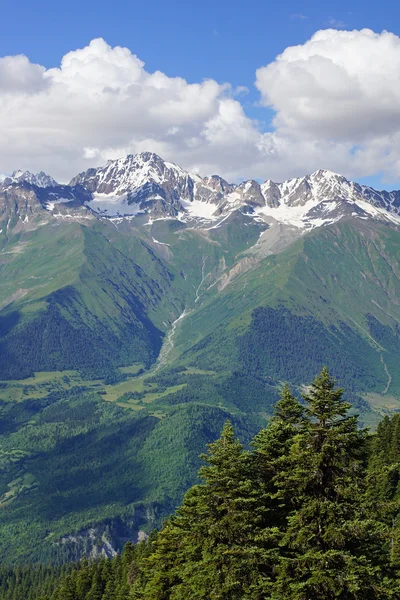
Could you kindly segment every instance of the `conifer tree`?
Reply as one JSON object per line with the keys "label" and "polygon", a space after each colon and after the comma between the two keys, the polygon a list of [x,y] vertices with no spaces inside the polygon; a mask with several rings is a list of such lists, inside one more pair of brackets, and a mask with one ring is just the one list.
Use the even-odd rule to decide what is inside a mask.
{"label": "conifer tree", "polygon": [[390,419],[387,415],[379,424],[370,444],[370,453],[368,467],[366,501],[369,512],[387,524],[390,529],[390,556],[392,565],[399,568],[400,564],[400,475],[399,429],[400,419],[400,414],[396,414]]}
{"label": "conifer tree", "polygon": [[115,580],[113,579],[109,579],[106,584],[102,599],[103,600],[115,600]]}
{"label": "conifer tree", "polygon": [[391,435],[390,444],[389,461],[392,463],[400,463],[400,414],[396,413],[398,414],[393,415],[392,420]]}
{"label": "conifer tree", "polygon": [[288,519],[287,531],[283,541],[278,578],[273,597],[281,600],[338,599],[358,599],[395,598],[397,591],[388,567],[387,529],[383,524],[371,519],[361,510],[363,489],[363,462],[367,433],[357,429],[357,417],[348,415],[350,405],[343,400],[343,390],[335,388],[335,383],[325,367],[314,381],[309,392],[304,398],[308,417],[290,450],[291,469],[285,473],[281,480],[282,487],[293,495],[295,509]]}
{"label": "conifer tree", "polygon": [[255,450],[253,460],[256,476],[255,486],[258,491],[258,497],[264,508],[263,518],[264,544],[270,548],[272,562],[269,566],[270,577],[273,579],[275,575],[275,568],[279,551],[279,545],[286,527],[286,521],[292,507],[292,499],[291,494],[287,497],[284,489],[279,484],[282,474],[291,467],[288,461],[291,446],[304,420],[304,409],[297,399],[293,395],[288,385],[284,385],[281,395],[274,409],[274,414],[266,427],[257,434],[252,443]]}
{"label": "conifer tree", "polygon": [[370,509],[375,511],[376,515],[384,518],[385,514],[391,520],[397,505],[396,499],[400,478],[400,455],[397,455],[393,448],[394,420],[386,416],[379,424],[376,433],[370,442],[370,446],[367,479],[367,499]]}
{"label": "conifer tree", "polygon": [[288,459],[289,451],[295,437],[298,433],[300,427],[304,420],[304,409],[296,398],[292,394],[288,385],[285,385],[282,390],[280,398],[275,406],[274,413],[266,428],[262,429],[255,437],[252,444],[255,449],[255,459],[260,476],[265,484],[270,487],[270,493],[275,494],[277,490],[274,485],[276,476],[284,469]]}
{"label": "conifer tree", "polygon": [[104,585],[102,580],[100,568],[97,564],[92,578],[92,582],[91,587],[89,591],[86,595],[85,600],[103,600]]}
{"label": "conifer tree", "polygon": [[60,587],[53,596],[54,600],[76,600],[77,596],[76,588],[75,579],[73,575],[68,575],[63,582]]}
{"label": "conifer tree", "polygon": [[276,498],[277,490],[274,484],[274,479],[281,468],[281,463],[302,420],[303,409],[286,385],[269,425],[256,436],[253,442],[255,452],[244,451],[242,446],[235,437],[233,427],[229,422],[225,425],[220,439],[209,446],[209,454],[203,457],[207,464],[199,471],[204,483],[189,490],[176,516],[171,518],[158,536],[153,554],[147,562],[152,574],[146,588],[145,598],[174,599],[192,598],[239,599],[264,599],[270,593],[279,551],[279,541],[283,535],[278,526],[283,524],[287,515],[281,498]]}
{"label": "conifer tree", "polygon": [[160,533],[155,544],[155,551],[147,563],[152,566],[153,574],[146,587],[145,599],[153,598],[180,600],[190,598],[194,600],[208,598],[230,600],[249,598],[264,598],[259,589],[260,565],[265,563],[263,544],[257,538],[262,518],[258,492],[251,475],[251,454],[245,450],[235,437],[232,425],[226,422],[220,439],[208,446],[209,452],[204,458],[207,464],[199,470],[204,484],[193,487],[186,495],[183,505]]}
{"label": "conifer tree", "polygon": [[76,594],[78,598],[85,598],[90,590],[91,586],[91,579],[90,566],[88,561],[84,560],[79,571],[77,572],[76,579]]}
{"label": "conifer tree", "polygon": [[255,437],[253,441],[253,445],[259,454],[267,460],[272,461],[287,454],[294,437],[298,432],[300,424],[303,422],[303,416],[304,410],[300,403],[292,394],[289,385],[285,384],[282,390],[280,398],[275,406],[274,413],[266,428],[260,431]]}

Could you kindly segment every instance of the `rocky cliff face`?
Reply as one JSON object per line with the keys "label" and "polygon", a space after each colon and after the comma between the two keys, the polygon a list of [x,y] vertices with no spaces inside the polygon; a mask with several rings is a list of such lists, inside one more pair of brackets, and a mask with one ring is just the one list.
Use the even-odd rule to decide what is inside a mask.
{"label": "rocky cliff face", "polygon": [[117,555],[128,541],[135,543],[145,540],[148,536],[140,527],[145,526],[148,528],[155,528],[155,522],[151,514],[151,507],[146,510],[138,509],[136,514],[132,517],[124,520],[119,517],[107,520],[89,528],[83,529],[60,538],[54,543],[68,550],[68,556],[75,556],[75,560],[80,560],[84,558],[90,558],[97,559],[102,557],[111,558]]}
{"label": "rocky cliff face", "polygon": [[4,225],[7,229],[32,229],[54,217],[63,218],[68,218],[76,220],[94,218],[93,213],[84,204],[92,198],[90,192],[81,186],[69,186],[56,184],[55,186],[39,186],[24,179],[20,180],[12,180],[8,177],[0,186],[0,230]]}

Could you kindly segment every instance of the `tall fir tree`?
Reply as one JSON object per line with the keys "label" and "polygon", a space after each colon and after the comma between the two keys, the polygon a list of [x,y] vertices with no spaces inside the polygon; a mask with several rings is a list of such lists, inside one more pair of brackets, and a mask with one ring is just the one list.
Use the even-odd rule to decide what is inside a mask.
{"label": "tall fir tree", "polygon": [[256,600],[268,597],[272,590],[283,527],[287,514],[282,498],[278,497],[274,480],[282,467],[283,461],[302,421],[303,408],[285,385],[270,424],[253,439],[254,452],[244,451],[242,446],[235,437],[232,425],[228,421],[224,428],[220,439],[209,446],[209,454],[203,457],[207,464],[199,471],[204,483],[189,490],[176,516],[171,518],[159,535],[155,545],[155,551],[148,561],[152,575],[147,584],[145,598],[183,600],[184,598],[225,600],[246,599]]}
{"label": "tall fir tree", "polygon": [[265,533],[274,531],[274,536],[269,540],[278,548],[280,539],[286,526],[286,521],[292,506],[292,499],[279,484],[281,474],[291,467],[288,462],[291,447],[304,421],[304,408],[293,395],[287,383],[283,388],[279,399],[274,409],[274,414],[270,420],[267,427],[261,430],[255,437],[252,443],[254,449],[253,460],[256,476],[256,485],[259,492],[259,499],[265,505],[264,522]]}
{"label": "tall fir tree", "polygon": [[385,525],[368,517],[362,510],[362,500],[364,489],[364,474],[363,461],[368,432],[357,429],[357,417],[348,415],[350,406],[343,398],[343,390],[335,388],[335,383],[325,367],[312,384],[309,392],[305,397],[307,419],[290,450],[290,469],[280,475],[282,488],[293,495],[294,509],[288,520],[287,530],[283,542],[277,582],[273,597],[280,600],[341,599],[385,599],[398,597],[398,590],[389,566],[388,553],[388,531]]}
{"label": "tall fir tree", "polygon": [[270,461],[272,466],[275,459],[287,455],[294,437],[298,432],[300,426],[304,419],[304,409],[297,399],[293,395],[289,387],[286,383],[282,389],[280,398],[274,408],[274,414],[269,422],[267,427],[261,430],[255,437],[252,444],[256,449],[260,456],[260,458],[264,458],[266,464]]}
{"label": "tall fir tree", "polygon": [[207,464],[199,470],[204,484],[193,487],[186,495],[183,505],[160,533],[155,545],[155,552],[148,560],[154,572],[146,587],[145,600],[153,598],[177,600],[192,599],[235,600],[264,598],[268,584],[268,564],[271,559],[263,539],[263,525],[267,508],[260,499],[260,489],[255,483],[253,473],[254,464],[252,454],[244,449],[235,437],[231,423],[227,422],[224,427],[220,439],[208,446],[209,453],[203,457]]}

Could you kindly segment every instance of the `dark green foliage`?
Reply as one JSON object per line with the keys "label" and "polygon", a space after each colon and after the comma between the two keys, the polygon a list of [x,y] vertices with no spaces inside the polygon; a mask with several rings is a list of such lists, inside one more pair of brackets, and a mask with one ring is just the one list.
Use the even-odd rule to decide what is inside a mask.
{"label": "dark green foliage", "polygon": [[139,318],[132,317],[132,322],[121,322],[117,333],[112,331],[103,321],[97,320],[91,327],[83,321],[79,313],[80,298],[73,288],[64,288],[48,298],[46,308],[32,318],[19,319],[3,337],[0,330],[0,379],[22,379],[30,376],[37,371],[44,371],[78,369],[95,369],[102,374],[119,365],[132,363],[137,357],[144,362],[150,364],[158,354],[162,341],[162,333],[151,324],[142,310],[131,308],[139,313]]}
{"label": "dark green foliage", "polygon": [[262,598],[268,587],[271,564],[274,555],[273,544],[276,536],[273,527],[267,534],[264,530],[269,518],[269,509],[266,501],[266,491],[260,480],[256,481],[252,475],[253,455],[242,447],[235,437],[231,424],[227,422],[218,441],[209,445],[209,453],[203,457],[207,464],[199,470],[202,484],[194,487],[186,495],[183,505],[164,527],[154,542],[154,552],[144,564],[145,581],[143,598],[147,599],[156,598],[173,598],[177,600],[187,598],[212,598],[219,599]]}
{"label": "dark green foliage", "polygon": [[155,541],[154,552],[144,564],[144,599],[181,600],[185,598],[227,600],[274,598],[278,600],[399,598],[399,591],[390,548],[390,531],[384,521],[367,508],[365,463],[368,437],[365,431],[357,429],[357,418],[348,415],[350,405],[342,399],[342,393],[324,368],[313,383],[302,407],[286,387],[269,426],[255,437],[253,452],[244,451],[234,436],[231,424],[226,424],[220,439],[209,447],[208,464],[199,471],[204,482],[189,491],[176,515],[169,520]]}
{"label": "dark green foliage", "polygon": [[183,388],[166,396],[155,402],[152,406],[174,406],[194,402],[222,406],[234,412],[242,412],[249,415],[256,413],[271,414],[275,403],[279,395],[276,387],[268,383],[264,378],[236,370],[222,378],[214,379],[208,375],[198,374],[186,374],[180,367],[179,371],[169,371],[164,375],[150,378],[146,381],[157,383],[159,392],[170,386],[185,384]]}
{"label": "dark green foliage", "polygon": [[154,383],[160,386],[165,388],[181,383],[180,375],[185,374],[186,368],[181,366],[177,366],[166,369],[161,372],[146,379],[147,383]]}
{"label": "dark green foliage", "polygon": [[[174,386],[183,383],[187,384],[182,389],[167,395],[157,401],[154,406],[175,406],[183,404],[196,403],[202,403],[217,406],[227,406],[223,403],[223,399],[219,392],[219,390],[213,379],[206,375],[194,375],[184,376],[182,373],[177,375],[168,377],[168,380],[175,380]],[[163,387],[158,389],[163,389]]]}
{"label": "dark green foliage", "polygon": [[[215,439],[229,415],[221,408],[191,404],[172,409],[161,419],[142,411],[136,412],[103,401],[99,395],[82,386],[52,392],[45,397],[15,402],[0,403],[0,502],[6,502],[1,506],[0,537],[0,560],[4,562],[37,562],[75,560],[90,552],[93,546],[101,545],[101,537],[107,526],[111,528],[109,539],[117,549],[138,529],[148,530],[157,525],[181,503],[184,492],[194,483],[200,463],[198,456],[205,444]],[[259,426],[257,420],[236,416],[233,421],[242,438],[248,442]],[[85,546],[89,527],[95,527],[99,541]],[[62,536],[78,534],[78,542],[56,543]],[[5,501],[10,489],[14,491],[9,501]]]}
{"label": "dark green foliage", "polygon": [[60,586],[60,582],[66,578],[68,573],[77,567],[71,564],[67,564],[61,567],[49,566],[42,565],[38,566],[32,566],[4,567],[0,566],[0,596],[1,600],[49,600],[56,588]]}
{"label": "dark green foliage", "polygon": [[394,513],[393,516],[400,510],[400,485],[400,413],[395,413],[392,418],[385,416],[383,420],[378,424],[377,430],[370,443],[369,476],[369,495],[371,502],[373,502],[378,512],[385,511],[391,506]]}
{"label": "dark green foliage", "polygon": [[[0,496],[8,492],[10,482],[21,480],[21,484],[15,486],[15,494],[9,503],[2,507],[2,517],[0,525],[0,551],[3,561],[44,561],[50,558],[55,561],[75,558],[74,553],[70,554],[68,545],[53,544],[64,533],[74,532],[119,515],[126,519],[136,515],[137,525],[143,520],[134,508],[145,498],[146,483],[142,464],[137,456],[159,420],[144,413],[136,414],[101,400],[97,395],[78,388],[78,391],[60,392],[44,399],[26,401],[20,404],[9,403],[5,405],[1,421],[4,433],[0,437],[3,453],[0,459]],[[49,531],[54,531],[52,539],[48,539]],[[25,479],[28,485],[23,488]]]}
{"label": "dark green foliage", "polygon": [[49,565],[9,567],[0,567],[0,600],[131,600],[142,596],[135,593],[140,575],[139,565],[151,553],[153,546],[153,535],[148,540],[135,546],[128,542],[125,546],[121,554],[111,559],[103,558],[89,561],[85,559],[79,563],[71,563],[58,567]]}
{"label": "dark green foliage", "polygon": [[[143,446],[140,457],[146,473],[146,479],[151,488],[151,499],[160,499],[168,505],[169,513],[173,511],[185,492],[196,479],[196,474],[201,464],[198,454],[199,450],[216,438],[228,416],[227,412],[221,408],[201,405],[192,403],[172,409],[167,418],[159,421],[151,435]],[[258,420],[231,415],[231,419],[244,442],[249,442],[258,428]],[[160,453],[165,457],[160,461]]]}
{"label": "dark green foliage", "polygon": [[387,415],[379,424],[370,444],[370,454],[368,470],[368,481],[367,496],[370,509],[390,527],[391,545],[391,560],[398,568],[400,564],[400,414],[396,413],[391,419]]}
{"label": "dark green foliage", "polygon": [[373,519],[361,506],[365,485],[365,473],[363,467],[366,444],[366,432],[357,429],[357,418],[348,416],[350,405],[342,399],[343,390],[335,389],[333,381],[325,367],[312,385],[309,393],[305,396],[307,417],[289,452],[288,468],[280,472],[281,485],[286,496],[291,497],[294,510],[289,516],[282,544],[282,557],[279,565],[276,586],[278,593],[285,599],[301,600],[313,597],[329,599],[344,598],[389,598],[394,596],[395,584],[391,582],[388,549],[389,532],[383,523]]}
{"label": "dark green foliage", "polygon": [[217,386],[219,394],[224,399],[224,403],[233,405],[238,409],[247,413],[254,413],[263,412],[269,414],[273,413],[273,408],[279,398],[279,394],[277,388],[268,384],[264,378],[259,377],[239,371],[233,371],[231,375],[227,379]]}
{"label": "dark green foliage", "polygon": [[376,360],[376,353],[366,341],[342,322],[338,327],[331,326],[328,330],[321,322],[310,316],[301,316],[282,307],[278,309],[267,307],[254,310],[250,329],[240,338],[240,355],[239,360],[244,370],[259,376],[268,376],[293,382],[299,384],[310,380],[315,372],[321,369],[324,364],[334,365],[334,375],[342,381],[348,391],[354,391],[362,380],[366,388],[373,388],[375,384],[373,376]]}

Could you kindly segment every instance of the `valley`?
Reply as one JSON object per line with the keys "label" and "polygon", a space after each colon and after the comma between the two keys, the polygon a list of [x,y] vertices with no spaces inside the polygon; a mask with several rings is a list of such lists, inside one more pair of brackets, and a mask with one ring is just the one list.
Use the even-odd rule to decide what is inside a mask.
{"label": "valley", "polygon": [[[362,425],[374,428],[382,417],[400,409],[400,239],[399,192],[378,192],[325,170],[280,184],[269,181],[230,184],[216,176],[202,179],[150,153],[141,153],[79,175],[62,187],[50,178],[21,173],[0,183],[0,452],[0,555],[3,561],[28,562],[73,560],[93,551],[104,535],[115,551],[121,549],[129,531],[148,533],[173,511],[195,478],[205,444],[217,438],[225,420],[230,417],[245,444],[270,418],[284,381],[300,394],[325,364],[343,387]],[[82,541],[90,528],[96,528],[97,541]]]}

